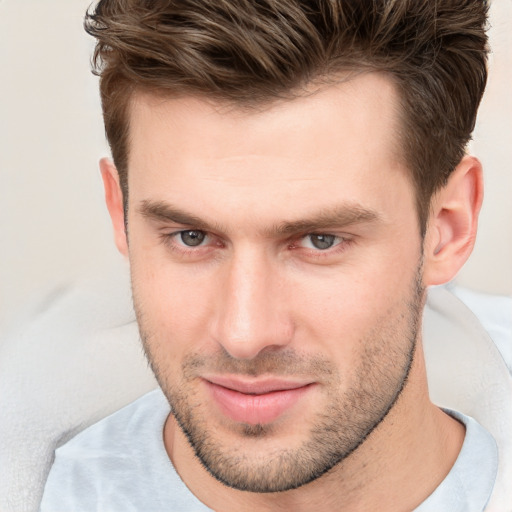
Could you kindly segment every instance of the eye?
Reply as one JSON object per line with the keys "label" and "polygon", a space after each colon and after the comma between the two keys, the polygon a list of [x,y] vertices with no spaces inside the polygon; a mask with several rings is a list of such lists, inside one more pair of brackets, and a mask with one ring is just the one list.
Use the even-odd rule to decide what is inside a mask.
{"label": "eye", "polygon": [[309,234],[303,238],[301,245],[306,248],[322,250],[326,250],[340,243],[341,239],[337,236],[326,234]]}
{"label": "eye", "polygon": [[200,245],[208,238],[205,232],[198,230],[188,230],[177,233],[177,238],[181,241],[183,245],[190,247],[195,247]]}

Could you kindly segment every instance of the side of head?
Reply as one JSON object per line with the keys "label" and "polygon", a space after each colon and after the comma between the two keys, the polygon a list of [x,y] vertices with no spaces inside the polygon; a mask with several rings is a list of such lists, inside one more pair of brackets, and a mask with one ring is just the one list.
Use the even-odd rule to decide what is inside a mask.
{"label": "side of head", "polygon": [[101,0],[85,20],[86,30],[98,40],[93,60],[99,77],[106,132],[118,172],[126,208],[128,199],[127,177],[129,157],[129,108],[134,92],[145,91],[169,97],[196,95],[243,108],[263,107],[275,101],[301,95],[311,83],[328,83],[349,72],[378,71],[388,75],[397,87],[401,102],[401,129],[396,138],[399,150],[410,172],[416,190],[419,221],[424,233],[432,194],[443,186],[461,159],[474,126],[478,106],[485,87],[487,42],[485,32],[487,5],[481,0],[454,0],[447,2],[392,0],[374,0],[370,2],[317,0],[307,3],[296,0],[267,1],[187,0],[154,3],[143,0]]}

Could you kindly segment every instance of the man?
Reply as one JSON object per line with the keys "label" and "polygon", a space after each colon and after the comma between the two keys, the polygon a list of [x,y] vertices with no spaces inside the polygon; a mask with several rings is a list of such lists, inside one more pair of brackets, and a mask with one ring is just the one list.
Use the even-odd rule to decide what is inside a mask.
{"label": "man", "polygon": [[41,510],[326,510],[433,511],[484,510],[499,484],[497,446],[492,436],[471,417],[437,408],[429,399],[420,323],[427,287],[448,282],[463,265],[472,250],[482,196],[482,170],[479,161],[465,153],[486,79],[486,7],[484,1],[311,1],[187,0],[152,3],[139,0],[102,0],[86,18],[86,29],[98,39],[94,60],[100,81],[106,131],[114,159],[100,162],[117,247],[129,259],[135,308],[145,352],[161,388],[87,430],[58,451],[46,488]]}

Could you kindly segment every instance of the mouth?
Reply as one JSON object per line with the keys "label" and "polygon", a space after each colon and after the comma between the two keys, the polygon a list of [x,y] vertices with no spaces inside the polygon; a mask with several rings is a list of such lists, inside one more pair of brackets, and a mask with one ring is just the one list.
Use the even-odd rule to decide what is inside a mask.
{"label": "mouth", "polygon": [[274,421],[291,408],[306,394],[315,386],[313,382],[293,381],[273,378],[267,379],[248,380],[234,377],[216,376],[203,379],[214,402],[223,414],[236,422],[255,425],[260,424],[267,424]]}

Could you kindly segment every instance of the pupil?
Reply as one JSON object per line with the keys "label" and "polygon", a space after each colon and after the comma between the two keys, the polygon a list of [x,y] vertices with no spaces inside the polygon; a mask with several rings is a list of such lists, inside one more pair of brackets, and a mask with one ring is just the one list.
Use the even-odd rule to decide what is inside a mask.
{"label": "pupil", "polygon": [[184,244],[188,246],[198,246],[204,241],[205,237],[205,233],[201,231],[195,230],[185,231],[181,232],[181,239]]}
{"label": "pupil", "polygon": [[310,235],[310,239],[314,247],[318,249],[326,249],[331,248],[333,244],[335,239],[335,235]]}

